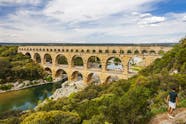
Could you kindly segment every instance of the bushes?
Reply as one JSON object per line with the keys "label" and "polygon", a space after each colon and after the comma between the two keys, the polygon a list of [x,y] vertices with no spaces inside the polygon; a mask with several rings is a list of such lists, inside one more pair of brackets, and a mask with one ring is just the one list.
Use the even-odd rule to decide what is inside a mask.
{"label": "bushes", "polygon": [[11,84],[7,84],[9,85],[5,84],[7,85],[0,85],[0,89],[3,90],[9,90],[14,86]]}
{"label": "bushes", "polygon": [[20,123],[23,124],[80,124],[81,119],[80,118],[78,114],[69,112],[57,111],[51,111],[47,112],[39,112],[33,113],[27,117],[23,119],[24,120]]}
{"label": "bushes", "polygon": [[0,83],[13,82],[19,80],[34,80],[38,79],[43,78],[44,74],[43,70],[39,65],[35,63],[28,57],[20,53],[17,53],[17,47],[3,46],[1,46],[0,49],[1,53],[0,51],[0,77],[1,81]]}
{"label": "bushes", "polygon": [[[186,106],[185,96],[186,98],[186,83],[185,66],[186,68],[185,51],[186,49],[181,45],[185,45],[186,40],[180,44],[175,46],[172,50],[164,55],[161,59],[157,59],[153,64],[140,72],[140,74],[128,80],[122,80],[105,85],[96,86],[92,85],[88,87],[82,91],[73,94],[68,97],[61,98],[55,101],[50,101],[43,106],[37,110],[41,112],[31,113],[26,114],[22,117],[23,121],[22,124],[37,123],[55,123],[59,122],[68,124],[68,123],[99,124],[107,124],[111,123],[116,124],[132,124],[136,123],[142,124],[146,124],[152,115],[155,114],[166,111],[166,107],[167,105],[164,100],[168,94],[168,92],[172,86],[176,86],[179,91],[180,104],[181,108]],[[178,74],[170,73],[175,70],[178,70]],[[73,113],[79,113],[74,115]],[[49,111],[47,112],[42,112],[44,111]]]}

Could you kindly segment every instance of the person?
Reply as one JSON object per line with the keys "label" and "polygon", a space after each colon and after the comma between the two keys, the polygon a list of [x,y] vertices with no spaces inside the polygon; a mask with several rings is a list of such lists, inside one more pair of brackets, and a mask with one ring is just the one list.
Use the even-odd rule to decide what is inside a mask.
{"label": "person", "polygon": [[178,103],[178,96],[176,92],[176,88],[172,88],[172,90],[167,97],[168,109],[168,115],[170,118],[174,118],[173,113],[173,112],[176,108],[176,106]]}

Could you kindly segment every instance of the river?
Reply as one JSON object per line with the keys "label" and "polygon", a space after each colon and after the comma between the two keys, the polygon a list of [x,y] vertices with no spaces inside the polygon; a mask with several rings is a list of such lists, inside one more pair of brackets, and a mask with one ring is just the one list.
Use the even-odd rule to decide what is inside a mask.
{"label": "river", "polygon": [[33,109],[38,103],[39,102],[43,101],[46,98],[52,95],[53,92],[58,88],[59,88],[61,83],[54,84],[50,83],[48,84],[46,84],[29,88],[21,90],[8,92],[0,94],[0,113],[2,113],[14,110],[24,110]]}

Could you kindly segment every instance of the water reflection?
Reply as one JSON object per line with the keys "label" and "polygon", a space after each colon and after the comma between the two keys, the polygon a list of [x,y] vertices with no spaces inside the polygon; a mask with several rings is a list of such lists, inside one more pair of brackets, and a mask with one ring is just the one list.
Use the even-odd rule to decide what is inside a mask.
{"label": "water reflection", "polygon": [[27,89],[16,91],[4,93],[0,94],[0,113],[12,110],[25,110],[34,108],[38,103],[38,102],[43,100],[48,97],[52,95],[52,93],[55,89],[59,87],[53,84],[45,84],[45,85],[34,87]]}

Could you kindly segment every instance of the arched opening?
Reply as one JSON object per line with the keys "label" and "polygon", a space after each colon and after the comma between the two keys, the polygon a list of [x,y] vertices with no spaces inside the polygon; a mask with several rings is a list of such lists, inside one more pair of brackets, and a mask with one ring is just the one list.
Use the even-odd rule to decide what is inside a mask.
{"label": "arched opening", "polygon": [[64,66],[68,66],[68,63],[67,59],[64,55],[60,54],[56,57],[56,65]]}
{"label": "arched opening", "polygon": [[104,51],[100,50],[99,49],[99,53],[102,53]]}
{"label": "arched opening", "polygon": [[117,53],[117,51],[116,50],[112,50],[112,53]]}
{"label": "arched opening", "polygon": [[142,54],[146,55],[148,53],[147,50],[142,50]]}
{"label": "arched opening", "polygon": [[27,52],[25,55],[29,58],[31,58],[31,54]]}
{"label": "arched opening", "polygon": [[82,58],[78,56],[74,56],[72,59],[72,63],[73,65],[72,66],[76,68],[83,68],[83,63],[84,65],[83,60]]}
{"label": "arched opening", "polygon": [[44,57],[44,63],[46,64],[50,64],[48,65],[52,64],[52,59],[51,55],[47,54],[45,54]]}
{"label": "arched opening", "polygon": [[101,69],[101,62],[99,58],[95,56],[90,56],[92,57],[89,57],[88,61],[87,66],[89,69]]}
{"label": "arched opening", "polygon": [[56,71],[55,78],[56,80],[60,80],[67,79],[68,78],[67,73],[62,69],[60,69]]}
{"label": "arched opening", "polygon": [[132,54],[132,52],[133,51],[129,50],[128,49],[127,54]]}
{"label": "arched opening", "polygon": [[120,54],[124,54],[124,50],[120,50]]}
{"label": "arched opening", "polygon": [[140,57],[136,55],[136,56],[133,57],[129,60],[128,65],[128,73],[131,74],[136,74],[142,69],[145,67],[145,62],[144,58]]}
{"label": "arched opening", "polygon": [[90,73],[87,78],[87,83],[90,84],[100,84],[101,83],[99,75],[98,75],[94,73]]}
{"label": "arched opening", "polygon": [[134,54],[139,54],[139,52],[140,51],[136,50],[135,49]]}
{"label": "arched opening", "polygon": [[92,50],[93,53],[96,53],[96,50]]}
{"label": "arched opening", "polygon": [[37,53],[34,54],[34,59],[37,63],[41,63],[41,58],[39,54]]}
{"label": "arched opening", "polygon": [[120,59],[116,57],[112,57],[108,59],[106,65],[106,70],[109,71],[115,71],[122,72],[123,71],[123,67],[122,63]]}
{"label": "arched opening", "polygon": [[151,51],[149,52],[152,56],[153,55],[157,53],[153,50],[149,50]]}
{"label": "arched opening", "polygon": [[48,75],[52,75],[52,70],[49,68],[47,67],[44,69],[45,71]]}
{"label": "arched opening", "polygon": [[109,50],[105,50],[105,53],[109,53]]}
{"label": "arched opening", "polygon": [[83,79],[83,75],[78,71],[76,71],[72,73],[71,80],[74,81],[82,81]]}
{"label": "arched opening", "polygon": [[53,78],[52,77],[52,70],[49,68],[47,67],[44,69],[45,71],[46,76],[45,74],[45,80],[49,82],[52,82]]}
{"label": "arched opening", "polygon": [[119,80],[120,79],[116,76],[108,76],[105,81],[106,85],[107,83],[111,83]]}

